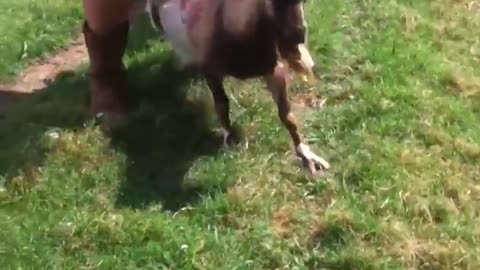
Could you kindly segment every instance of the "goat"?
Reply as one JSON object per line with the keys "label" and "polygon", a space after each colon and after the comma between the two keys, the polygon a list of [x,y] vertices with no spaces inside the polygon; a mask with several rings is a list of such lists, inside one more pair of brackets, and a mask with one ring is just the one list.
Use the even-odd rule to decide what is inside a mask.
{"label": "goat", "polygon": [[297,129],[297,125],[288,100],[288,75],[289,67],[298,72],[307,73],[311,78],[313,62],[306,48],[307,38],[307,25],[304,13],[304,0],[148,0],[146,9],[155,28],[162,32],[177,54],[182,65],[199,68],[204,76],[214,99],[215,109],[224,131],[224,143],[230,145],[238,141],[234,134],[229,116],[229,101],[223,86],[224,77],[230,76],[242,80],[263,77],[277,107],[279,118],[290,134],[297,156],[302,160],[304,165],[312,174],[324,169],[329,169],[330,165],[327,161],[315,154],[303,140]]}

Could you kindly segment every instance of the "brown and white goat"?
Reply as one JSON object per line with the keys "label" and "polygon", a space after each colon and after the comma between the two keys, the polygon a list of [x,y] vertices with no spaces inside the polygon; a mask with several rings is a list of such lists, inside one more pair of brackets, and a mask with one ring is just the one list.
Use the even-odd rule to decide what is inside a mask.
{"label": "brown and white goat", "polygon": [[183,65],[197,67],[202,71],[214,99],[216,112],[223,127],[225,143],[229,144],[235,141],[229,116],[229,101],[223,86],[223,80],[227,75],[242,80],[252,78],[263,77],[270,92],[278,108],[278,116],[291,135],[297,155],[311,173],[330,167],[329,163],[314,153],[302,139],[298,131],[295,118],[291,111],[287,95],[289,78],[288,67],[298,70],[311,70],[312,60],[309,66],[307,59],[299,60],[309,55],[305,48],[307,31],[303,0],[148,0],[147,9],[155,26],[162,31],[166,39],[177,53]]}

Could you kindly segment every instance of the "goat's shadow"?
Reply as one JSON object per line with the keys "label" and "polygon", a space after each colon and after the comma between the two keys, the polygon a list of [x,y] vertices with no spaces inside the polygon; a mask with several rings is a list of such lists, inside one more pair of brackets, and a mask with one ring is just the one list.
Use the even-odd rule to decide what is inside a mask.
{"label": "goat's shadow", "polygon": [[[185,185],[184,182],[193,163],[200,157],[206,155],[214,155],[220,148],[222,139],[220,134],[216,134],[209,123],[214,115],[207,99],[199,98],[189,99],[187,96],[190,85],[197,75],[190,72],[180,72],[176,70],[173,55],[170,50],[159,50],[148,54],[147,59],[135,60],[128,66],[130,98],[134,106],[127,126],[111,134],[112,146],[125,154],[127,158],[126,176],[120,184],[119,193],[115,202],[117,207],[143,208],[161,202],[163,209],[174,211],[191,203],[212,191],[218,191],[216,187]],[[37,166],[43,162],[44,154],[39,154],[34,158],[26,157],[25,146],[32,141],[37,141],[51,126],[72,130],[80,130],[87,120],[88,80],[82,71],[55,81],[40,93],[27,98],[23,105],[23,112],[19,118],[0,129],[0,133],[11,134],[9,130],[24,127],[18,136],[9,136],[8,140],[1,140],[0,145],[9,146],[8,153],[0,155],[0,161],[5,159],[5,163],[0,168],[0,174],[11,178],[20,171],[31,166]],[[147,25],[148,21],[144,20],[130,33],[128,54],[152,50],[149,41],[161,42],[157,34]]]}
{"label": "goat's shadow", "polygon": [[[130,118],[128,125],[115,133],[112,137],[112,144],[127,155],[128,161],[125,181],[121,184],[118,198],[116,203],[118,207],[125,207],[142,208],[152,204],[161,203],[163,209],[175,211],[212,191],[212,187],[185,185],[185,179],[190,183],[195,183],[194,179],[186,179],[191,166],[200,157],[206,155],[213,155],[218,152],[222,144],[222,138],[213,131],[209,123],[214,116],[209,109],[209,104],[205,99],[197,98],[192,100],[187,98],[189,87],[192,82],[201,79],[197,73],[177,70],[173,53],[169,49],[155,54],[156,57],[149,57],[131,65],[129,69],[129,78],[132,97],[136,108]],[[143,20],[137,21],[130,37],[129,52],[132,53],[149,48],[148,41],[161,42],[161,38],[150,26],[145,16]]]}
{"label": "goat's shadow", "polygon": [[162,65],[155,69],[148,71],[133,67],[130,72],[132,77],[130,81],[136,83],[132,88],[136,97],[136,102],[140,106],[130,118],[128,125],[115,133],[112,137],[112,143],[128,156],[128,164],[126,181],[122,184],[116,206],[142,208],[153,203],[161,203],[163,208],[167,210],[176,210],[198,198],[203,194],[208,193],[208,187],[185,186],[184,181],[189,170],[195,160],[201,156],[210,155],[217,153],[222,144],[222,138],[210,128],[209,121],[211,116],[208,104],[200,99],[189,100],[187,96],[188,88],[194,74],[175,71],[173,58],[169,58],[162,61]]}

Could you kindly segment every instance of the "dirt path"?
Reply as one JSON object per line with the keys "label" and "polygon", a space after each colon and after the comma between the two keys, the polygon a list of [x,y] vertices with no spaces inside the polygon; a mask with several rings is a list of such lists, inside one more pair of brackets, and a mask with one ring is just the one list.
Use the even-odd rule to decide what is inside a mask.
{"label": "dirt path", "polygon": [[24,99],[32,94],[45,89],[50,83],[54,81],[58,74],[65,72],[72,71],[77,68],[88,59],[87,51],[84,42],[83,35],[80,35],[69,47],[56,53],[56,54],[30,66],[18,75],[14,82],[9,84],[0,84],[0,115],[4,114],[14,106],[19,101]]}

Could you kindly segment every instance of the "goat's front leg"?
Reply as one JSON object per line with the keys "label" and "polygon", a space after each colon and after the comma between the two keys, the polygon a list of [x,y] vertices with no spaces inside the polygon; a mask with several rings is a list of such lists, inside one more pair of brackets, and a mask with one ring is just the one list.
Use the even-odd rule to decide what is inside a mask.
{"label": "goat's front leg", "polygon": [[294,115],[291,111],[287,93],[288,89],[288,69],[283,64],[279,63],[275,68],[272,74],[266,77],[267,86],[272,95],[275,102],[278,108],[278,115],[283,124],[287,129],[293,141],[297,155],[302,161],[305,167],[313,174],[322,169],[329,169],[330,165],[327,161],[320,157],[310,150],[310,147],[303,142],[299,133]]}
{"label": "goat's front leg", "polygon": [[214,101],[215,110],[223,129],[224,141],[224,146],[230,146],[237,143],[238,139],[236,136],[232,127],[229,115],[229,100],[225,92],[223,85],[223,77],[207,74],[205,76],[207,84],[212,94]]}

